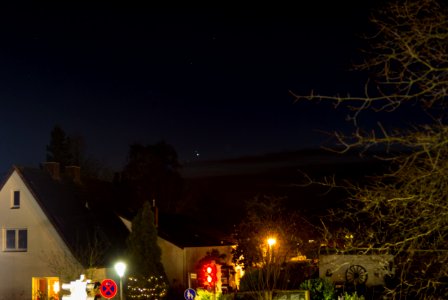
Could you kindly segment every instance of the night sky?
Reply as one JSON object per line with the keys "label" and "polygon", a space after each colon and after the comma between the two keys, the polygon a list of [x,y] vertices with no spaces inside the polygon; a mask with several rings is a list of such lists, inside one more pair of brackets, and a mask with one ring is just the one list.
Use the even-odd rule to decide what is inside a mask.
{"label": "night sky", "polygon": [[246,7],[228,5],[168,7],[106,3],[63,3],[23,5],[0,10],[0,97],[1,101],[0,138],[0,171],[8,170],[12,164],[35,166],[45,160],[45,150],[52,129],[57,123],[70,135],[84,136],[86,155],[99,160],[109,167],[119,169],[125,162],[129,145],[133,143],[152,144],[163,139],[174,146],[182,162],[217,159],[315,147],[325,143],[327,136],[318,131],[348,127],[344,120],[345,112],[336,112],[327,104],[295,103],[289,91],[307,95],[312,90],[330,94],[350,92],[357,93],[365,78],[349,71],[353,60],[359,58],[360,36],[367,28],[370,5],[345,1],[313,1],[313,5],[296,3],[273,6],[269,4]]}

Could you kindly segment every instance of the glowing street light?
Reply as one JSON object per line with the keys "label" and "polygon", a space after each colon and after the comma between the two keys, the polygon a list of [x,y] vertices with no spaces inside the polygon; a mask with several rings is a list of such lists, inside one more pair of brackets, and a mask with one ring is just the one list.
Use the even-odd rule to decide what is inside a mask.
{"label": "glowing street light", "polygon": [[116,272],[120,278],[120,300],[124,299],[123,298],[122,280],[122,278],[125,272],[126,268],[126,264],[122,262],[117,262],[114,267]]}
{"label": "glowing street light", "polygon": [[276,244],[276,239],[274,238],[269,238],[268,237],[267,242],[270,248],[274,245]]}

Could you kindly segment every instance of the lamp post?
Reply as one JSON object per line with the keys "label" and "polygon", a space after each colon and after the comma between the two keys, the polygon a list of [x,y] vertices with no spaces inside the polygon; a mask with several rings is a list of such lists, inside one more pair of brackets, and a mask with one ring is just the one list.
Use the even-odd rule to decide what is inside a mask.
{"label": "lamp post", "polygon": [[270,263],[272,259],[272,249],[273,245],[277,244],[276,243],[276,239],[272,237],[271,237],[267,239],[268,249],[268,262]]}
{"label": "lamp post", "polygon": [[122,278],[125,272],[126,268],[126,264],[122,262],[117,262],[114,267],[116,272],[120,278],[120,300],[123,300],[123,293],[122,282]]}

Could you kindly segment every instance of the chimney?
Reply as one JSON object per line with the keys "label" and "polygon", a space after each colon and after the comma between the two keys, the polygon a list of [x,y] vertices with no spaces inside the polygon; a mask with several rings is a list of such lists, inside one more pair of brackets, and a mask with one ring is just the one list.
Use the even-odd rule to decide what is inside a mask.
{"label": "chimney", "polygon": [[43,162],[41,165],[44,170],[49,173],[52,179],[55,180],[60,180],[60,164],[57,162]]}
{"label": "chimney", "polygon": [[80,175],[80,167],[78,166],[66,166],[64,171],[65,175],[69,178],[75,183],[79,183],[81,182]]}
{"label": "chimney", "polygon": [[152,210],[154,218],[154,224],[157,229],[158,227],[158,209],[155,202],[155,199],[153,199]]}

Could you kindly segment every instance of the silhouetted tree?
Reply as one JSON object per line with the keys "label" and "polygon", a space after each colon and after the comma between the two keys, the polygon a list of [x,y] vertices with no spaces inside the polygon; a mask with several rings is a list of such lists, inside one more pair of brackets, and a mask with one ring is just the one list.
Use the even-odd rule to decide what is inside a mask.
{"label": "silhouetted tree", "polygon": [[46,161],[58,162],[61,167],[61,172],[64,172],[64,168],[67,166],[78,166],[82,168],[81,176],[84,178],[91,178],[107,180],[112,180],[112,172],[101,162],[94,158],[85,156],[85,144],[83,136],[79,135],[67,135],[63,129],[58,125],[56,125],[51,132],[49,145],[46,146]]}
{"label": "silhouetted tree", "polygon": [[46,148],[47,153],[46,158],[47,161],[55,162],[59,162],[62,168],[69,165],[73,165],[73,156],[71,150],[70,140],[67,136],[65,132],[60,126],[56,125],[51,132],[51,136],[50,141]]}
{"label": "silhouetted tree", "polygon": [[130,146],[128,158],[128,162],[121,175],[121,183],[127,187],[133,196],[133,207],[139,207],[146,201],[156,200],[157,206],[164,211],[172,211],[176,209],[176,202],[180,199],[182,191],[182,179],[179,173],[180,165],[175,149],[170,145],[163,141],[152,145],[148,145],[134,144]]}
{"label": "silhouetted tree", "polygon": [[[392,1],[372,17],[372,22],[378,30],[369,41],[371,48],[367,51],[366,60],[357,68],[369,72],[371,77],[365,87],[365,95],[360,97],[304,96],[296,95],[298,99],[328,100],[351,109],[356,130],[352,136],[336,133],[337,140],[342,147],[341,153],[357,148],[364,151],[373,147],[385,150],[382,158],[391,162],[391,172],[375,178],[366,186],[348,185],[351,195],[344,210],[336,212],[336,216],[347,224],[355,224],[354,232],[350,233],[350,242],[344,246],[367,250],[374,249],[395,255],[396,285],[389,286],[389,293],[396,299],[408,298],[419,299],[448,299],[448,130],[446,115],[448,83],[448,10],[445,2],[433,0]],[[410,120],[414,126],[407,129],[392,129],[383,124],[367,131],[360,127],[364,112],[371,109],[394,116],[404,118],[403,109],[410,105],[415,109],[420,108],[423,115],[428,117],[419,124],[416,119]],[[335,235],[328,226],[328,238]],[[382,114],[377,114],[379,122]]]}

